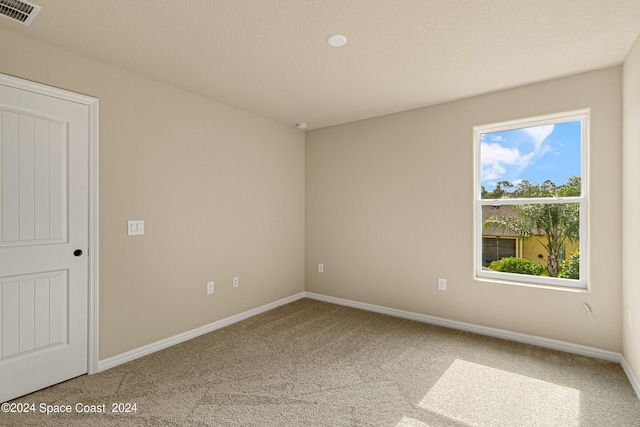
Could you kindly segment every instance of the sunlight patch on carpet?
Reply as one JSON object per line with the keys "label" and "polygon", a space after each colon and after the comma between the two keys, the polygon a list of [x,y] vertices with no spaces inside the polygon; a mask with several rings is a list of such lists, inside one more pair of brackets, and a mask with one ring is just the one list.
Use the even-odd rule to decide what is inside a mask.
{"label": "sunlight patch on carpet", "polygon": [[451,365],[419,403],[420,407],[473,427],[488,426],[496,427],[501,426],[579,426],[580,392],[574,389],[509,372],[457,359]]}
{"label": "sunlight patch on carpet", "polygon": [[418,420],[408,417],[405,416],[397,423],[395,427],[429,427],[429,425],[422,422]]}

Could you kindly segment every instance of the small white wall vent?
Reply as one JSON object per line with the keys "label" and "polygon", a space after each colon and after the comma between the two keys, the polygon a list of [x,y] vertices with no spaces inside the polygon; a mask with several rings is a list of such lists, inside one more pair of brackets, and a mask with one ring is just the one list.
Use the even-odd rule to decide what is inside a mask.
{"label": "small white wall vent", "polygon": [[19,0],[0,0],[0,15],[29,26],[33,20],[41,9],[41,7],[27,1]]}

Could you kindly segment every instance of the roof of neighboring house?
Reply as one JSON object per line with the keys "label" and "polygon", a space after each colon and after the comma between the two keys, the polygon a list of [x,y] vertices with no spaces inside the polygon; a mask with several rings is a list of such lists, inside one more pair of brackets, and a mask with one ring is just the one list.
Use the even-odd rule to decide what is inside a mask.
{"label": "roof of neighboring house", "polygon": [[[500,215],[509,217],[513,218],[517,218],[518,216],[515,210],[511,206],[507,205],[496,205],[492,206],[483,206],[482,213],[482,219],[483,223],[492,216]],[[483,228],[482,235],[485,236],[495,236],[516,237],[519,235],[514,232],[493,227]]]}

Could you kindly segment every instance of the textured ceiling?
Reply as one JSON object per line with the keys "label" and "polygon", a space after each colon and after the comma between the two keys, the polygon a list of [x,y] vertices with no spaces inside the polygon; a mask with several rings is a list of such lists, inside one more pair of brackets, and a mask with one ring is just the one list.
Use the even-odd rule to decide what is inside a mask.
{"label": "textured ceiling", "polygon": [[[306,121],[312,129],[391,113],[622,63],[640,31],[640,0],[229,0],[30,0],[43,7],[30,28],[1,18],[0,26],[204,96],[289,124]],[[349,42],[339,49],[328,45],[326,39],[333,34],[344,34]]]}

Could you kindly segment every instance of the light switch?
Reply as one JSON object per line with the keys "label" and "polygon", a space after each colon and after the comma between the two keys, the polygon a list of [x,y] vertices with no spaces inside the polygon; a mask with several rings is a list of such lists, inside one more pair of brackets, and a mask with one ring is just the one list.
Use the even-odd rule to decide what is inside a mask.
{"label": "light switch", "polygon": [[129,220],[128,223],[128,235],[143,235],[144,233],[144,220]]}

